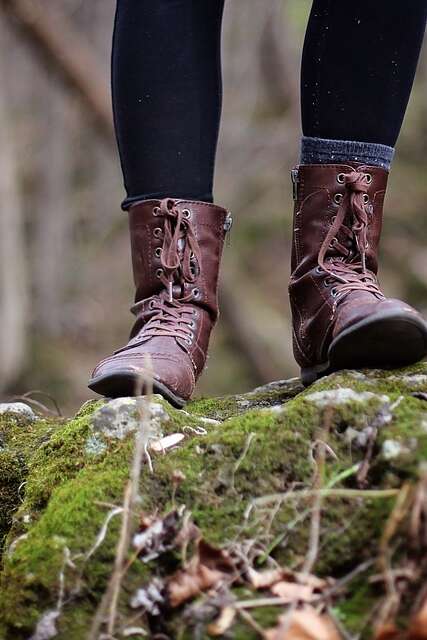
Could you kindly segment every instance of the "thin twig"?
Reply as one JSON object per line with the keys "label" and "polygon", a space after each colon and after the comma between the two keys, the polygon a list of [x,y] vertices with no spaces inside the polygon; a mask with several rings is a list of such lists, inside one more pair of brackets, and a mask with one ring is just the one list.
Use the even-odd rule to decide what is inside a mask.
{"label": "thin twig", "polygon": [[292,491],[285,493],[280,493],[272,494],[253,499],[252,504],[255,506],[261,506],[270,504],[277,501],[282,502],[293,499],[308,498],[318,494],[326,498],[365,498],[367,499],[397,497],[400,489],[369,490],[346,489],[328,489],[312,490]]}
{"label": "thin twig", "polygon": [[233,468],[232,476],[231,481],[231,489],[234,489],[234,485],[235,475],[246,456],[249,450],[252,441],[255,437],[257,433],[251,432],[248,436],[246,440],[244,448],[240,456],[236,462]]}
{"label": "thin twig", "polygon": [[327,407],[323,418],[322,437],[317,440],[317,444],[315,458],[315,472],[313,486],[317,492],[314,496],[311,515],[310,528],[309,547],[302,569],[302,573],[307,575],[311,573],[315,564],[317,557],[319,548],[320,528],[321,511],[323,498],[320,492],[322,488],[324,472],[326,451],[326,442],[329,433],[333,412],[333,407]]}
{"label": "thin twig", "polygon": [[[138,502],[140,478],[142,469],[142,459],[147,447],[150,434],[151,419],[150,404],[150,399],[152,392],[152,369],[150,361],[147,356],[145,370],[145,379],[141,377],[135,390],[137,397],[137,407],[141,418],[135,440],[135,448],[130,471],[130,477],[126,485],[122,510],[122,524],[118,543],[113,571],[106,591],[95,615],[89,635],[87,640],[98,640],[98,634],[104,622],[104,618],[108,610],[107,634],[113,636],[116,623],[118,602],[122,581],[128,567],[125,562],[130,547],[132,523],[132,515]],[[139,396],[145,390],[148,397]]]}
{"label": "thin twig", "polygon": [[260,637],[264,639],[267,637],[265,632],[249,613],[243,609],[238,609],[237,613],[243,620],[249,626],[256,632],[258,633]]}
{"label": "thin twig", "polygon": [[132,498],[132,482],[129,481],[126,488],[123,507],[122,525],[116,553],[114,568],[110,581],[111,589],[110,604],[110,609],[107,626],[107,632],[112,635],[114,634],[116,615],[117,617],[117,605],[121,587],[122,568],[128,551],[130,539],[131,525],[130,509]]}

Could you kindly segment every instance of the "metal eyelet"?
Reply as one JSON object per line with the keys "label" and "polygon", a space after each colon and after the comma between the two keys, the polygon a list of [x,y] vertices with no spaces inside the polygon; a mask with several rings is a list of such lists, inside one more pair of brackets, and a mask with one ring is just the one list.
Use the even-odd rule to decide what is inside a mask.
{"label": "metal eyelet", "polygon": [[190,338],[186,338],[185,341],[187,345],[191,345],[192,344],[192,340]]}
{"label": "metal eyelet", "polygon": [[363,200],[364,204],[367,204],[369,201],[369,195],[367,194],[363,194]]}
{"label": "metal eyelet", "polygon": [[184,218],[189,219],[190,219],[191,215],[191,211],[188,209],[183,209],[182,214]]}
{"label": "metal eyelet", "polygon": [[336,178],[338,183],[343,184],[345,182],[345,178],[346,174],[342,173],[339,173]]}
{"label": "metal eyelet", "polygon": [[327,288],[331,286],[331,280],[327,278],[326,278],[323,283],[324,287],[326,287]]}
{"label": "metal eyelet", "polygon": [[338,204],[340,204],[341,203],[343,198],[343,194],[339,193],[336,193],[333,198],[335,203]]}
{"label": "metal eyelet", "polygon": [[156,206],[155,206],[152,211],[153,216],[157,216],[159,215],[161,211],[160,207]]}
{"label": "metal eyelet", "polygon": [[148,305],[148,306],[149,309],[153,309],[154,308],[154,304],[155,304],[154,300],[151,300]]}
{"label": "metal eyelet", "polygon": [[317,266],[315,270],[316,273],[319,274],[323,274],[324,272],[323,268],[319,266]]}
{"label": "metal eyelet", "polygon": [[368,249],[369,247],[370,246],[368,241],[366,241],[365,245],[365,249]]}
{"label": "metal eyelet", "polygon": [[339,292],[338,292],[336,288],[335,287],[331,289],[331,294],[333,297],[337,297]]}
{"label": "metal eyelet", "polygon": [[188,326],[192,329],[196,328],[194,327],[196,326],[194,321],[192,319],[188,324]]}
{"label": "metal eyelet", "polygon": [[159,238],[161,238],[163,233],[161,228],[158,227],[154,229],[153,232],[154,237]]}
{"label": "metal eyelet", "polygon": [[198,297],[199,299],[200,291],[198,288],[193,288],[192,292],[193,296],[193,298],[197,299]]}
{"label": "metal eyelet", "polygon": [[332,248],[337,244],[338,240],[335,236],[330,242],[329,247]]}
{"label": "metal eyelet", "polygon": [[192,314],[196,319],[198,316],[198,314],[196,309],[192,309]]}
{"label": "metal eyelet", "polygon": [[337,216],[335,215],[334,214],[331,218],[331,224],[333,225],[335,221]]}
{"label": "metal eyelet", "polygon": [[163,274],[163,269],[159,268],[156,272],[156,277],[160,279]]}
{"label": "metal eyelet", "polygon": [[367,184],[368,184],[372,183],[372,179],[373,179],[371,174],[367,173],[366,172],[365,177]]}
{"label": "metal eyelet", "polygon": [[155,250],[155,253],[156,257],[160,258],[162,252],[162,248],[161,247],[157,247]]}

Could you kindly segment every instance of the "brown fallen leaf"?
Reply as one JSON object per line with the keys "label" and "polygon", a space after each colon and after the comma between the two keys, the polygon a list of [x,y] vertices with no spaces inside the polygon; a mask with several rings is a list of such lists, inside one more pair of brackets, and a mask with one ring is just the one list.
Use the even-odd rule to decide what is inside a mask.
{"label": "brown fallen leaf", "polygon": [[229,554],[225,550],[212,546],[203,539],[200,539],[198,546],[198,554],[200,563],[212,569],[217,569],[226,573],[234,573],[236,570],[235,564]]}
{"label": "brown fallen leaf", "polygon": [[402,633],[392,624],[385,624],[378,628],[375,635],[375,640],[403,640]]}
{"label": "brown fallen leaf", "polygon": [[326,588],[331,586],[335,581],[331,578],[326,579],[320,578],[312,574],[308,574],[297,572],[291,573],[294,577],[295,581],[304,584],[311,586],[314,590],[318,590],[320,591]]}
{"label": "brown fallen leaf", "polygon": [[222,610],[218,618],[207,626],[207,631],[209,635],[214,636],[221,636],[229,629],[232,624],[236,614],[236,612],[234,608],[230,606],[225,606]]}
{"label": "brown fallen leaf", "polygon": [[253,569],[254,568],[249,568],[247,572],[247,578],[250,584],[256,589],[265,589],[270,587],[284,578],[282,568],[276,569],[270,569],[262,571],[258,571]]}
{"label": "brown fallen leaf", "polygon": [[313,587],[292,582],[280,581],[270,587],[270,591],[275,595],[283,599],[284,603],[303,602],[311,602],[313,598]]}
{"label": "brown fallen leaf", "polygon": [[187,567],[179,570],[169,578],[167,585],[168,600],[172,607],[178,607],[184,602],[190,599],[211,587],[219,585],[223,580],[233,578],[236,573],[236,568],[231,558],[225,551],[212,546],[202,539],[198,541],[197,553],[190,561]]}
{"label": "brown fallen leaf", "polygon": [[259,571],[249,568],[247,575],[248,580],[253,588],[260,589],[268,588],[276,583],[282,581],[309,586],[314,590],[321,591],[330,585],[330,579],[326,580],[311,574],[305,574],[298,572],[294,572],[288,569],[278,568]]}
{"label": "brown fallen leaf", "polygon": [[342,640],[334,624],[329,616],[325,614],[319,614],[313,607],[306,605],[302,609],[296,610],[288,614],[280,615],[277,627],[267,630],[265,634],[266,640]]}
{"label": "brown fallen leaf", "polygon": [[408,635],[408,640],[427,640],[427,598],[417,613],[412,619],[409,626]]}
{"label": "brown fallen leaf", "polygon": [[194,558],[187,569],[177,571],[168,582],[167,589],[169,603],[174,608],[179,606],[184,602],[198,595],[203,591],[208,589],[213,586],[220,583],[224,576],[222,572],[218,570],[210,569],[198,562],[194,562]]}

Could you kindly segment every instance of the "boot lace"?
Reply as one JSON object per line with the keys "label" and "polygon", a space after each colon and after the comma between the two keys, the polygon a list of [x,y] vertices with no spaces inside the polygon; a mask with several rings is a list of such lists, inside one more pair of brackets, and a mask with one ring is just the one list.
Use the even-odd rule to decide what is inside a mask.
{"label": "boot lace", "polygon": [[[197,287],[184,296],[184,283],[196,283],[201,256],[199,245],[190,221],[191,213],[188,209],[178,209],[173,199],[163,199],[158,207],[154,208],[153,215],[163,217],[164,222],[163,231],[163,243],[160,254],[161,268],[157,273],[166,290],[150,301],[150,307],[155,313],[143,328],[144,337],[165,336],[169,337],[182,338],[187,344],[191,344],[194,337],[192,329],[196,326],[194,320],[198,313],[192,306],[185,304],[196,297],[199,293]],[[174,293],[177,285],[181,288],[181,294],[178,298]]]}
{"label": "boot lace", "polygon": [[[380,290],[375,275],[366,268],[366,252],[368,248],[367,234],[369,221],[367,209],[369,198],[367,191],[367,187],[370,181],[368,174],[356,171],[339,174],[338,178],[345,186],[345,191],[340,200],[336,216],[321,246],[318,257],[318,268],[326,272],[335,282],[333,293],[335,297],[350,291],[361,290],[373,293],[379,297],[385,298]],[[338,231],[350,241],[351,249],[341,243],[338,239]],[[326,258],[327,253],[332,250],[341,255]],[[349,227],[348,220],[352,221]]]}

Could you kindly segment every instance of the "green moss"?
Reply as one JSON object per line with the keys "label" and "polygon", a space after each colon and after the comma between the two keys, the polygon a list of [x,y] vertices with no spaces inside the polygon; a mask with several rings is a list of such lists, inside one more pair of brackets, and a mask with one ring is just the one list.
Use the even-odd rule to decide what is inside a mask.
{"label": "green moss", "polygon": [[[345,434],[348,427],[360,431],[373,423],[386,403],[375,396],[365,402],[352,401],[336,405],[325,426],[326,412],[308,397],[311,393],[342,388],[388,395],[393,418],[381,425],[368,478],[369,488],[399,487],[407,477],[415,481],[427,455],[426,402],[410,395],[414,388],[422,391],[427,368],[424,364],[398,372],[369,373],[363,376],[348,372],[333,374],[299,394],[295,382],[276,384],[247,395],[193,401],[185,411],[174,410],[162,401],[171,418],[162,427],[165,433],[183,432],[186,436],[178,448],[153,456],[154,474],[145,465],[141,481],[142,510],[147,513],[162,513],[175,504],[185,504],[207,540],[220,546],[254,540],[259,544],[261,566],[268,555],[283,566],[300,567],[309,545],[310,498],[304,497],[259,503],[258,499],[310,487],[314,478],[313,443],[318,437],[327,438],[334,455],[326,455],[323,483],[352,488],[357,487],[353,467],[365,454],[350,444]],[[75,563],[65,569],[66,594],[74,593],[71,603],[65,605],[59,621],[59,640],[76,640],[86,633],[111,573],[121,517],[112,518],[104,541],[86,563],[84,557],[95,541],[111,505],[120,505],[134,447],[132,434],[123,440],[108,441],[102,452],[91,456],[86,450],[94,410],[103,402],[87,403],[71,421],[49,420],[21,424],[8,418],[0,418],[0,497],[4,505],[0,515],[0,530],[7,534],[7,546],[16,542],[12,553],[5,554],[0,601],[0,637],[26,639],[43,613],[56,605],[66,549]],[[381,533],[394,502],[392,498],[329,498],[323,500],[319,555],[314,571],[320,576],[342,577],[367,558],[375,557]],[[359,582],[349,586],[348,593],[337,602],[337,612],[351,632],[358,633],[375,596]],[[126,579],[120,606],[121,615],[128,615],[129,594],[158,574],[167,574],[179,559],[163,558],[146,566],[136,561]],[[265,628],[274,625],[279,611],[276,607],[256,608],[251,614]],[[400,442],[402,452],[391,460],[382,454],[386,440]],[[233,630],[233,638],[251,638],[252,631],[239,619]],[[179,610],[163,621],[173,629],[183,613]],[[184,477],[177,487],[173,480],[178,469]],[[254,597],[238,587],[236,597]],[[220,419],[220,424],[204,422],[201,417]],[[194,429],[201,425],[206,431],[195,433]]]}

